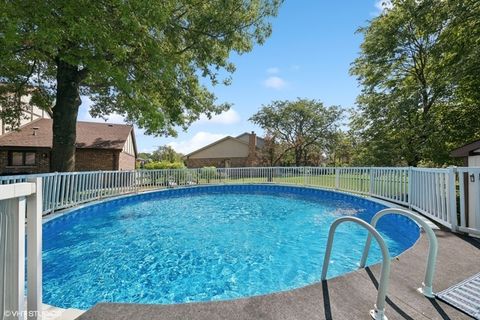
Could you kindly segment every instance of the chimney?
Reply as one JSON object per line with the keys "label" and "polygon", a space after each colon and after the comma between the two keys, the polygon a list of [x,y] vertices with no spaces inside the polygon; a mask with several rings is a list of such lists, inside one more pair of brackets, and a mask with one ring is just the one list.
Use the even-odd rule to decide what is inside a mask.
{"label": "chimney", "polygon": [[256,145],[256,135],[254,131],[253,130],[249,136],[249,146],[251,150],[255,151]]}
{"label": "chimney", "polygon": [[249,142],[248,146],[249,148],[248,160],[248,165],[250,166],[254,166],[256,163],[257,156],[256,153],[256,144],[257,140],[256,135],[254,131],[252,131],[249,135]]}

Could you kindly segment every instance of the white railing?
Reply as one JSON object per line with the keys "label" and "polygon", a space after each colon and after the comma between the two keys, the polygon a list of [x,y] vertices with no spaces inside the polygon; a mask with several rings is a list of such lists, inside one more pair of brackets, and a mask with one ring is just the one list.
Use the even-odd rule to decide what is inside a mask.
{"label": "white railing", "polygon": [[255,183],[274,183],[304,185],[362,194],[382,199],[408,207],[455,231],[480,234],[480,168],[457,168],[453,167],[442,169],[402,167],[263,167],[241,168],[215,168],[150,170],[77,172],[71,173],[51,173],[35,175],[13,176],[0,177],[0,185],[23,182],[32,177],[41,177],[43,181],[43,214],[106,197],[135,192],[142,190],[202,184]]}
{"label": "white railing", "polygon": [[427,216],[433,220],[450,228],[456,225],[455,211],[450,205],[451,200],[450,193],[455,194],[455,182],[449,178],[454,176],[454,172],[450,169],[423,169],[415,168],[411,170],[411,198],[409,204],[411,208]]}
{"label": "white railing", "polygon": [[372,235],[376,240],[381,250],[382,255],[381,276],[379,281],[377,297],[374,309],[370,311],[371,317],[376,320],[388,320],[384,313],[385,313],[386,296],[389,282],[390,266],[391,261],[389,250],[383,238],[375,228],[367,222],[358,218],[349,216],[345,216],[336,219],[330,227],[328,237],[322,270],[321,279],[324,282],[327,278],[328,269],[330,262],[330,258],[336,229],[341,224],[347,222],[353,222],[364,228],[368,231],[368,237],[366,245],[370,246],[371,239]]}
{"label": "white railing", "polygon": [[[0,313],[3,319],[13,319],[22,320],[26,318],[31,319],[39,319],[42,305],[42,232],[42,178],[33,178],[28,181],[6,185],[0,185],[0,306]],[[25,247],[27,248],[27,281],[28,285],[27,310],[24,310],[25,302]],[[25,222],[27,227],[26,229],[27,237],[25,237]],[[26,247],[25,238],[27,242]]]}

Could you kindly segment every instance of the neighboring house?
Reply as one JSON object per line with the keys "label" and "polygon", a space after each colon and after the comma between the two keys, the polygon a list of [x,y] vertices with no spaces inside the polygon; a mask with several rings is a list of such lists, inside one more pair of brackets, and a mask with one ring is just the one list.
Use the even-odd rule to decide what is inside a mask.
{"label": "neighboring house", "polygon": [[249,133],[244,133],[236,137],[228,136],[204,147],[190,153],[184,157],[187,167],[192,168],[197,168],[210,166],[221,167],[245,167],[256,166],[260,163],[259,155],[259,151],[264,145],[264,139],[256,136],[254,132]]}
{"label": "neighboring house", "polygon": [[136,160],[136,167],[139,168],[143,169],[145,165],[145,164],[149,162],[149,159],[145,159],[140,157],[137,157]]}
{"label": "neighboring house", "polygon": [[[77,122],[75,171],[114,170],[134,170],[137,152],[133,127],[129,125],[87,122]],[[52,140],[52,119],[38,119],[21,127],[17,131],[13,131],[0,136],[0,175],[50,172]]]}
{"label": "neighboring house", "polygon": [[[50,115],[45,111],[36,106],[32,105],[28,105],[31,97],[29,96],[22,96],[22,103],[26,106],[23,110],[23,115],[18,121],[19,126],[23,126],[31,122],[41,118],[45,118],[50,119]],[[0,118],[0,136],[5,134],[11,130],[10,126],[8,125]],[[2,110],[2,106],[0,106],[0,111]]]}

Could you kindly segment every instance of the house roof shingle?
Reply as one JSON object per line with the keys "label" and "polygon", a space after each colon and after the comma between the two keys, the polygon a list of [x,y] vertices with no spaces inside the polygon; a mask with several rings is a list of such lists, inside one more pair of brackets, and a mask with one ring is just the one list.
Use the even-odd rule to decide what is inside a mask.
{"label": "house roof shingle", "polygon": [[[105,149],[122,150],[129,135],[133,128],[132,125],[87,122],[78,121],[77,126],[76,148]],[[53,120],[49,119],[38,119],[22,127],[17,131],[10,132],[0,137],[0,147],[21,147],[44,148],[51,148],[53,136],[52,129]]]}

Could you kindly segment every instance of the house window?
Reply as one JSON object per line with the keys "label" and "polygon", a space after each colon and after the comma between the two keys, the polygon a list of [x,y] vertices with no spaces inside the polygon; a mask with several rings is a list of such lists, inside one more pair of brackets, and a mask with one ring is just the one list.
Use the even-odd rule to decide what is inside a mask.
{"label": "house window", "polygon": [[27,166],[31,166],[36,164],[36,153],[34,152],[26,152],[25,154],[24,152],[25,158],[25,165]]}
{"label": "house window", "polygon": [[9,153],[8,162],[9,166],[32,166],[36,165],[36,152],[26,151],[10,151]]}

